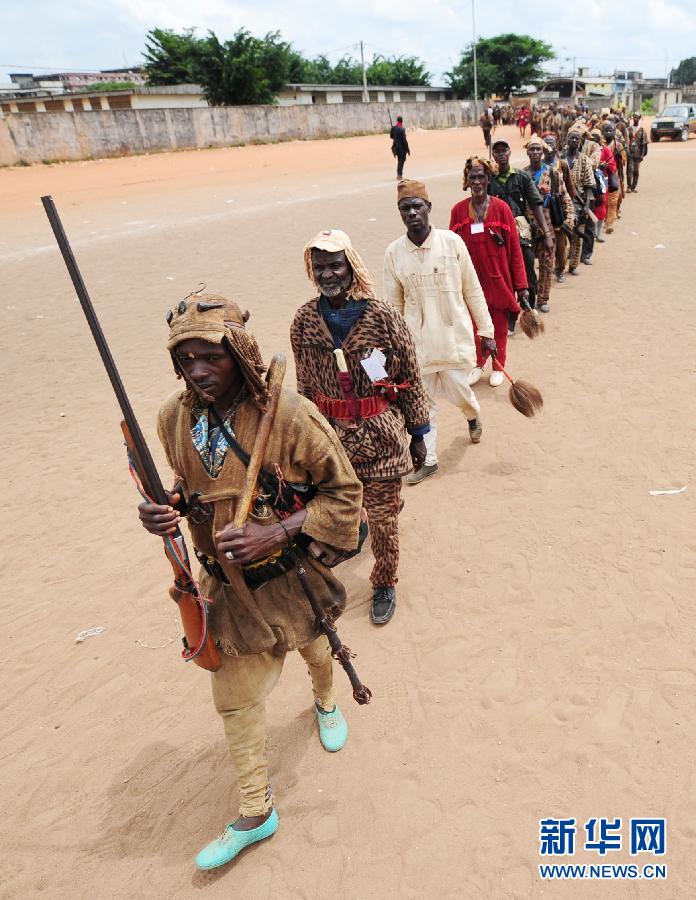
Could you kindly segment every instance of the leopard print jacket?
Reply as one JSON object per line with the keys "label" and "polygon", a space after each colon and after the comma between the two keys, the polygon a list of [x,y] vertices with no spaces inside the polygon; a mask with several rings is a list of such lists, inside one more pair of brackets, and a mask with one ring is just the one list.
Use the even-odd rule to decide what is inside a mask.
{"label": "leopard print jacket", "polygon": [[[378,347],[386,356],[385,367],[391,380],[397,384],[408,383],[409,387],[399,390],[397,398],[384,412],[372,418],[361,420],[357,425],[341,420],[328,420],[336,431],[358,477],[363,481],[377,481],[398,478],[409,472],[412,466],[409,450],[410,439],[407,430],[421,428],[428,424],[429,408],[412,337],[402,315],[385,301],[371,298],[360,320],[355,323],[342,347],[357,397],[371,396],[375,390],[359,362]],[[312,401],[316,391],[332,398],[342,398],[331,334],[319,310],[319,297],[304,304],[295,315],[290,334],[296,366],[298,392]]]}

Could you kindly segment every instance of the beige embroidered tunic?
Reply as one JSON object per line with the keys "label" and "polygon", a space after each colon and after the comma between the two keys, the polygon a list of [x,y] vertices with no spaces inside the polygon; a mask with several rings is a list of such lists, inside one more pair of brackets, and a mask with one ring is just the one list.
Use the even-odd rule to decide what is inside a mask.
{"label": "beige embroidered tunic", "polygon": [[423,375],[447,369],[471,369],[475,365],[476,357],[472,317],[481,336],[493,338],[494,330],[487,304],[467,248],[459,236],[447,230],[433,228],[420,248],[404,235],[389,245],[386,251],[384,265],[384,295],[404,316],[413,335]]}

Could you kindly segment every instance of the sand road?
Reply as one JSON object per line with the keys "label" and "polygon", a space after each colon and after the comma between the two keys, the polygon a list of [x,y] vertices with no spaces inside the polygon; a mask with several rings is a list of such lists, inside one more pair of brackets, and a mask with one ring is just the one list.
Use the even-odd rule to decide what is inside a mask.
{"label": "sand road", "polygon": [[[352,731],[344,752],[330,756],[319,747],[304,666],[294,654],[269,704],[269,758],[281,825],[276,835],[215,875],[196,873],[192,857],[236,812],[237,792],[205,673],[178,660],[179,618],[166,593],[170,575],[160,549],[139,527],[112,394],[39,203],[41,193],[54,195],[138,416],[165,472],[153,425],[159,403],[176,385],[165,347],[165,311],[201,282],[248,307],[264,353],[289,350],[288,329],[295,308],[312,294],[302,270],[302,245],[322,226],[347,229],[379,284],[384,248],[401,230],[387,138],[363,138],[163,155],[0,171],[2,443],[7,476],[2,507],[4,681],[1,700],[2,897],[101,898],[364,898],[691,897],[696,893],[696,793],[696,536],[696,345],[694,225],[696,143],[651,145],[637,195],[627,197],[615,234],[596,250],[594,265],[552,293],[546,336],[532,344],[519,334],[509,344],[509,370],[539,385],[546,401],[542,416],[530,422],[511,409],[504,389],[478,385],[486,430],[481,445],[470,446],[459,413],[443,404],[440,473],[405,493],[398,609],[392,624],[379,631],[368,624],[370,553],[342,567],[351,600],[341,629],[375,698],[368,708],[354,706],[341,671],[338,692]],[[577,853],[561,862],[667,864],[665,882],[543,883],[538,875],[540,817],[575,817],[579,829]],[[450,206],[460,198],[462,159],[481,144],[479,129],[413,133],[407,174],[428,180],[436,225],[446,228]],[[663,858],[628,855],[628,819],[666,817],[668,850]],[[583,824],[592,817],[623,818],[624,847],[603,857],[583,849]],[[106,631],[77,645],[75,634],[95,625]],[[648,491],[686,486],[680,495],[651,496]]]}

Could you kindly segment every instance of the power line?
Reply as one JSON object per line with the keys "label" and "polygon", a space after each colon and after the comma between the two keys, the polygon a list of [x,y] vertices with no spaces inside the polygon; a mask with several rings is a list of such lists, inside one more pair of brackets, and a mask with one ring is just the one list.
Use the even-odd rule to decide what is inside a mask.
{"label": "power line", "polygon": [[[98,74],[104,70],[97,70],[81,67],[68,67],[64,65],[50,66],[45,66],[25,64],[4,64],[0,63],[0,68],[9,68],[33,70],[58,71],[64,72],[69,71],[92,73]],[[133,66],[130,68],[136,68],[139,66]]]}

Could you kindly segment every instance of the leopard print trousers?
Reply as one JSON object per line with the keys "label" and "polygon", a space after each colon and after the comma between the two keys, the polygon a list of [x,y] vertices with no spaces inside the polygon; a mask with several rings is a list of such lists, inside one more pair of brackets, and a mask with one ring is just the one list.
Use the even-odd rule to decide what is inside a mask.
{"label": "leopard print trousers", "polygon": [[401,504],[401,478],[384,481],[363,481],[363,503],[367,513],[371,537],[371,544],[375,562],[369,579],[373,586],[395,586],[398,580],[399,544],[398,518]]}

